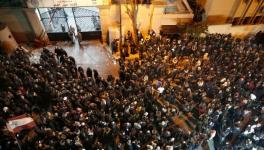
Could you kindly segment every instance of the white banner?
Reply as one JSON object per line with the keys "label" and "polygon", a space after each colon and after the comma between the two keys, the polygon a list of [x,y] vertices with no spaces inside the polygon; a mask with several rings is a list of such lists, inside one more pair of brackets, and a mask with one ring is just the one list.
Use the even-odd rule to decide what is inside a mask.
{"label": "white banner", "polygon": [[92,6],[107,5],[109,4],[109,0],[29,0],[27,1],[27,5],[29,8],[46,7],[81,7]]}

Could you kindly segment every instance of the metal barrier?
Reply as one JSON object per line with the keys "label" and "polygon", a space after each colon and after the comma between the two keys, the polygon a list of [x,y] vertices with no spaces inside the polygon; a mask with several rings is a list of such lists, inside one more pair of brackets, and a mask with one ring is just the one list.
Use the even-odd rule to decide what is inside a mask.
{"label": "metal barrier", "polygon": [[77,28],[79,32],[84,32],[97,31],[101,31],[100,22],[99,12],[98,12],[91,10],[83,8],[72,8]]}
{"label": "metal barrier", "polygon": [[69,40],[68,33],[69,29],[69,25],[72,25],[74,29],[75,27],[76,26],[72,24],[76,24],[77,31],[81,33],[83,41],[84,40],[97,39],[101,39],[101,32],[100,21],[99,12],[98,8],[88,8],[90,7],[84,8],[80,8],[76,7],[76,8],[44,8],[40,8],[38,9],[40,17],[45,29],[49,36],[50,40]]}
{"label": "metal barrier", "polygon": [[67,21],[67,17],[65,13],[63,8],[43,8],[49,10],[45,12],[40,12],[43,10],[39,9],[39,11],[40,17],[45,29],[48,33],[64,32],[68,32],[69,28]]}

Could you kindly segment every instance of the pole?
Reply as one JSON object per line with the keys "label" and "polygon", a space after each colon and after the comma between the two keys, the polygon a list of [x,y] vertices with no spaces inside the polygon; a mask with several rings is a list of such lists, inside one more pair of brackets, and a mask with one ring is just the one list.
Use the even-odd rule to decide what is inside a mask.
{"label": "pole", "polygon": [[244,9],[242,15],[239,19],[238,25],[239,23],[239,25],[243,24],[245,17],[253,1],[254,0],[249,0],[251,1],[247,2],[246,8]]}
{"label": "pole", "polygon": [[120,56],[122,54],[121,50],[122,42],[122,15],[121,6],[122,8],[121,4],[121,0],[119,0],[119,7],[120,17],[119,15],[120,19],[119,17],[120,25],[119,26],[120,30],[120,34],[119,37],[120,35],[119,40],[119,48]]}
{"label": "pole", "polygon": [[18,140],[15,134],[14,136],[18,146],[19,150],[22,150]]}
{"label": "pole", "polygon": [[73,9],[79,9],[77,8],[72,8],[73,17],[74,19],[77,31],[77,32],[81,32],[82,31],[78,31],[76,18],[75,14],[75,10]]}
{"label": "pole", "polygon": [[65,23],[66,21],[68,28],[68,32],[70,29],[70,27],[68,21],[68,17],[64,9],[65,8],[62,8],[65,20]]}

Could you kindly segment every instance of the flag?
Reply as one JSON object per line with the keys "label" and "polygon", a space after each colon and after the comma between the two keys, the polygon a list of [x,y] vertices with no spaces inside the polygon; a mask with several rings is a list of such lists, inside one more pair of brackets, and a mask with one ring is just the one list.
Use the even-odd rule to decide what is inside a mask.
{"label": "flag", "polygon": [[24,129],[30,129],[36,126],[35,122],[34,121],[31,117],[27,117],[24,113],[23,115],[18,116],[8,119],[8,122],[6,124],[8,130],[13,133],[17,133]]}

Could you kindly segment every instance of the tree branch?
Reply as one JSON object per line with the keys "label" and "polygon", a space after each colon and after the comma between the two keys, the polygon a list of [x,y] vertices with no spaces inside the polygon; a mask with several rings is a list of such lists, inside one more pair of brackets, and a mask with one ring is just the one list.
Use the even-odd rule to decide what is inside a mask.
{"label": "tree branch", "polygon": [[126,3],[125,8],[126,6],[126,12],[130,18],[134,18],[133,17],[131,10]]}

